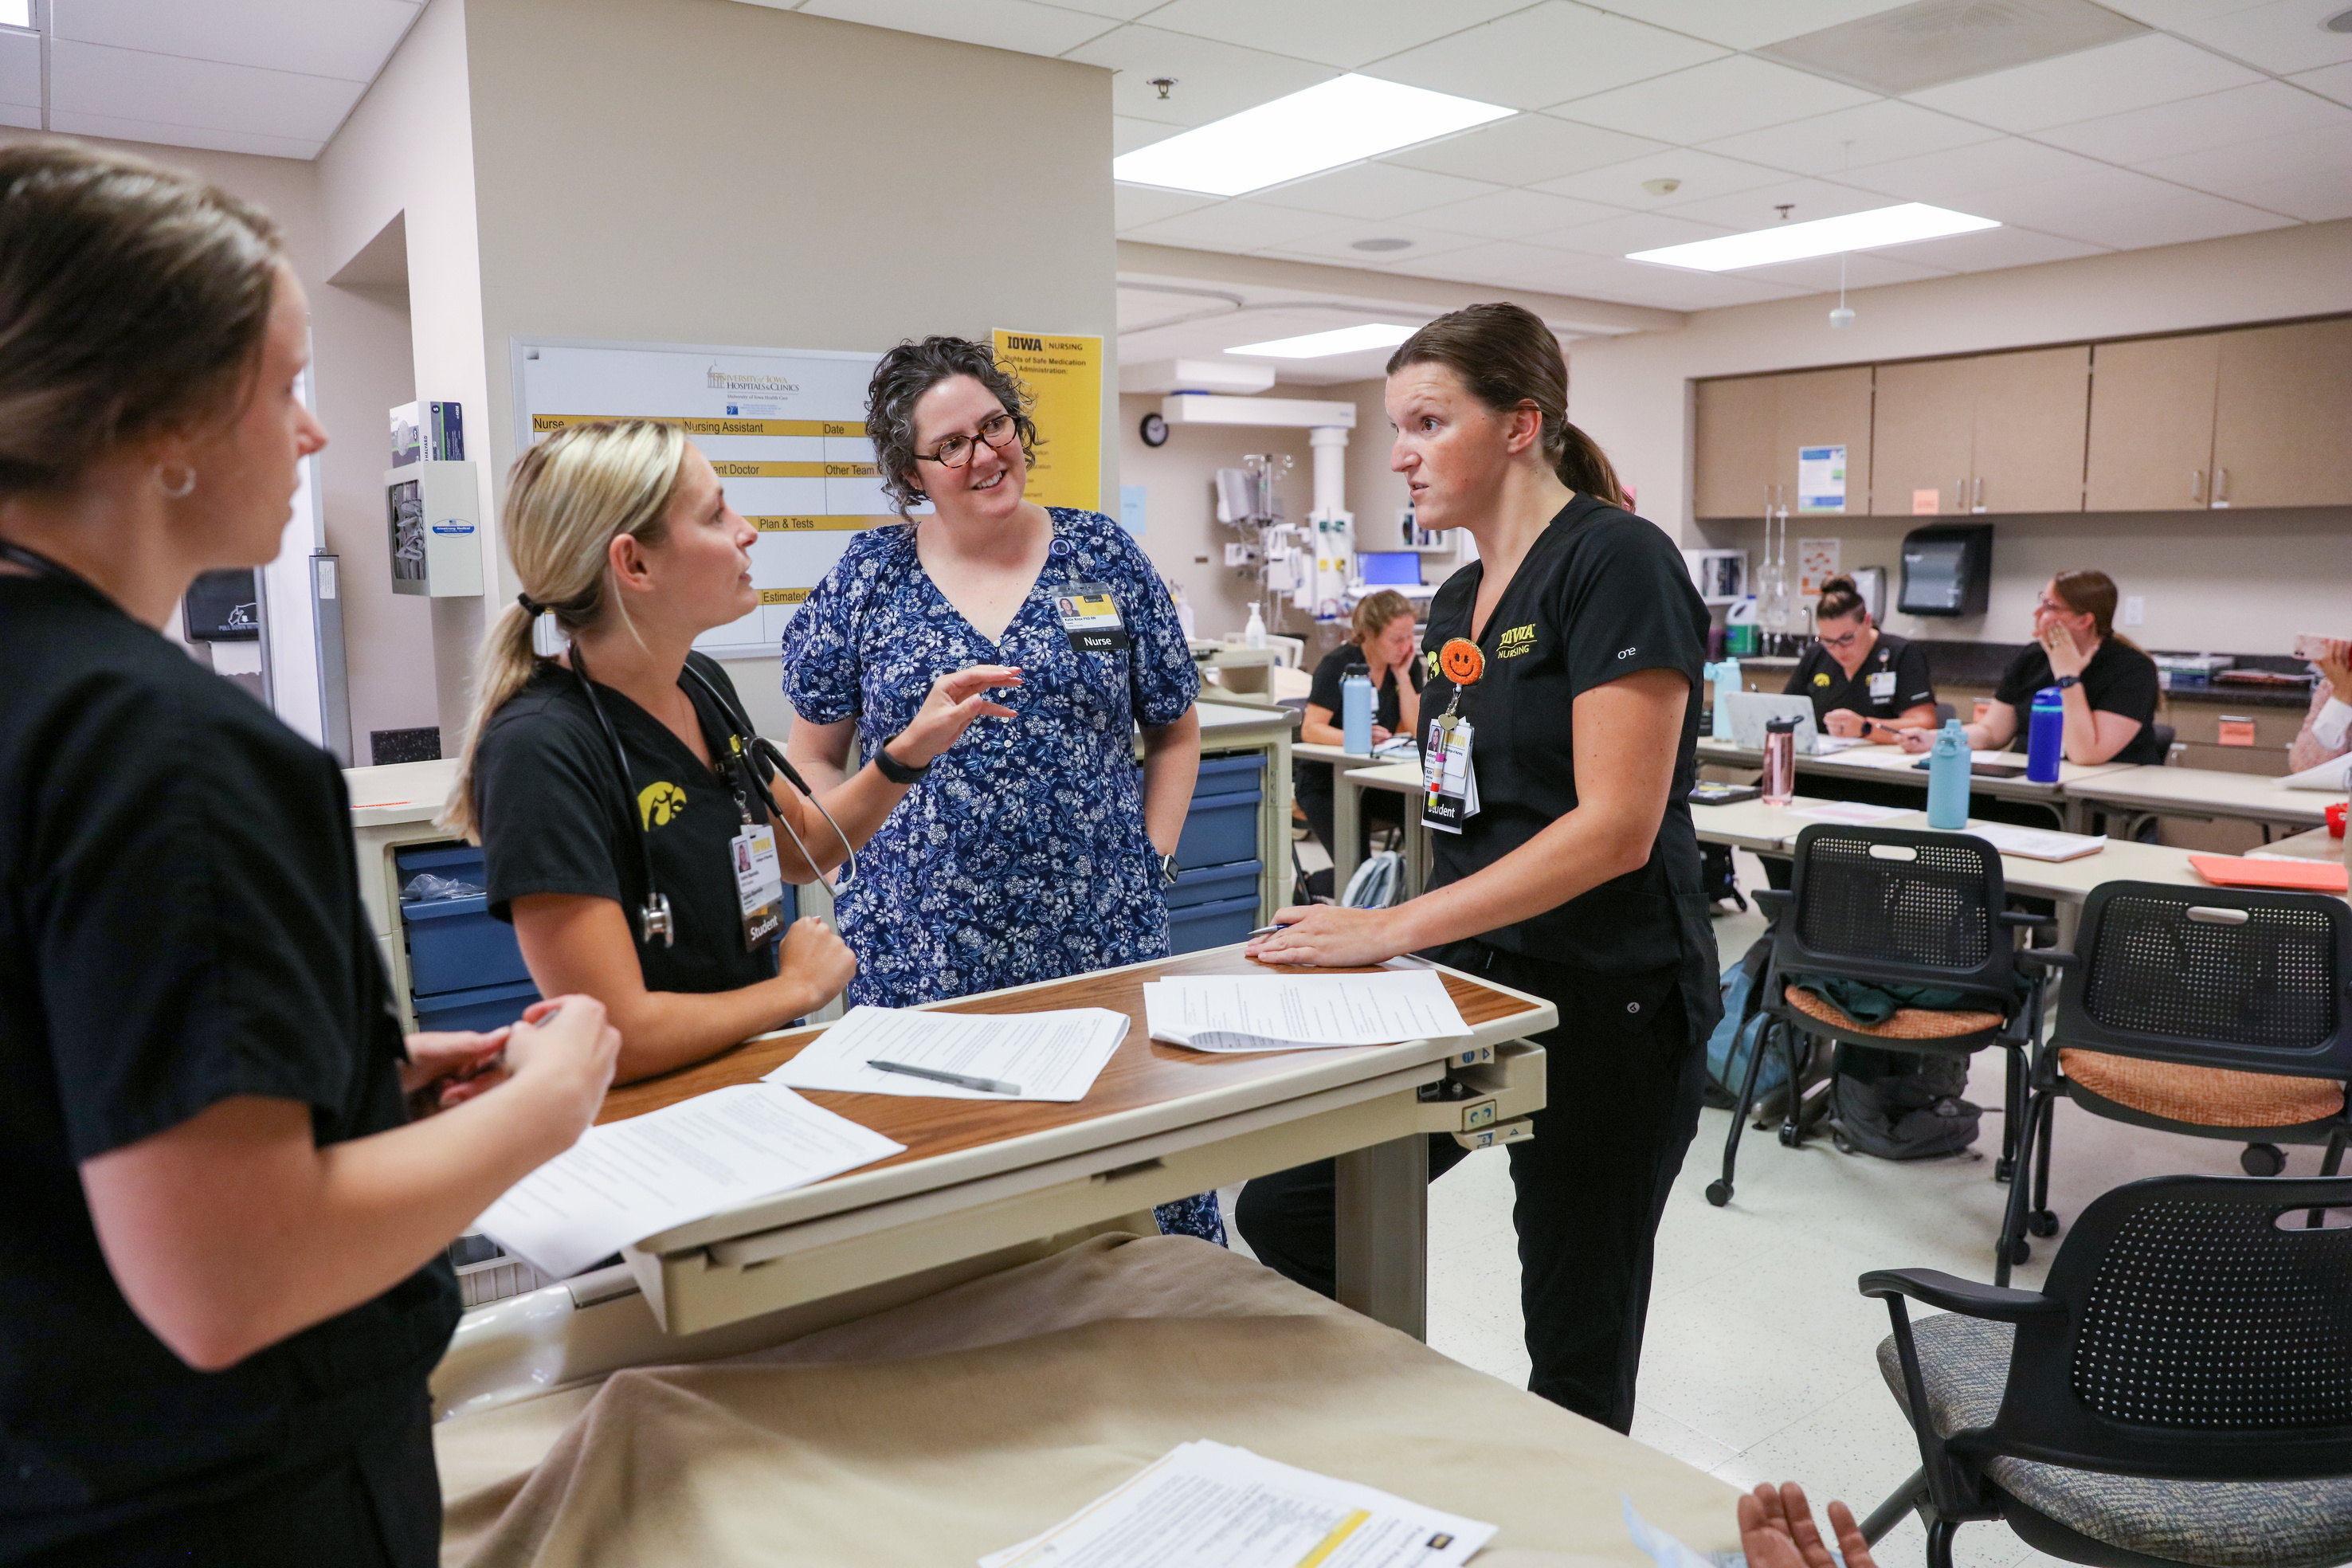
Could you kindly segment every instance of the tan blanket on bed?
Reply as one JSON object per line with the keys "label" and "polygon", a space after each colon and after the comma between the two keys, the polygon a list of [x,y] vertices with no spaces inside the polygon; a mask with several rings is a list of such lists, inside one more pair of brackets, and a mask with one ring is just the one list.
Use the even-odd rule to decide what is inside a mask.
{"label": "tan blanket on bed", "polygon": [[[1619,1494],[1701,1551],[1736,1544],[1732,1488],[1290,1285],[1250,1261],[1190,1238],[1104,1239],[903,1308],[731,1362],[619,1372],[593,1391],[574,1391],[444,1425],[439,1433],[450,1507],[445,1561],[481,1568],[726,1568],[790,1564],[929,1567],[963,1563],[1040,1531],[1183,1440],[1212,1438],[1502,1525],[1482,1563],[1643,1563],[1622,1525]],[[536,1447],[555,1420],[569,1422],[527,1477],[496,1461]]]}

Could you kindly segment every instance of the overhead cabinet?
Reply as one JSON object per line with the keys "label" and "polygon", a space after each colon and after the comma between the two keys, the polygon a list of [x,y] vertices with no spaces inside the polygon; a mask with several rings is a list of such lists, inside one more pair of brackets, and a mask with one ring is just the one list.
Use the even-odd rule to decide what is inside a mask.
{"label": "overhead cabinet", "polygon": [[2094,511],[2148,511],[2201,510],[2210,504],[2221,333],[2096,344],[2093,352],[2093,384],[2085,481],[2085,509]]}
{"label": "overhead cabinet", "polygon": [[1877,366],[1875,421],[1872,456],[1875,510],[1883,515],[1979,515],[2080,510],[2082,507],[2084,434],[2088,416],[2090,350],[2085,346]]}
{"label": "overhead cabinet", "polygon": [[1697,516],[1759,516],[1768,505],[1799,511],[1799,452],[1808,447],[1845,447],[1846,514],[1863,514],[1869,510],[1873,372],[1868,365],[1829,370],[1788,373],[1701,382],[1696,390]]}
{"label": "overhead cabinet", "polygon": [[2334,320],[2220,333],[2210,504],[2215,507],[2287,507],[2352,504],[2352,320]]}

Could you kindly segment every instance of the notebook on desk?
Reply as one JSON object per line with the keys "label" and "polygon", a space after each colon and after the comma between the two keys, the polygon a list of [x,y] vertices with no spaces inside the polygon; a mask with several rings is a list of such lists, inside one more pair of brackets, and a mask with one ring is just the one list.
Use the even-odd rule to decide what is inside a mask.
{"label": "notebook on desk", "polygon": [[2239,887],[2342,894],[2347,891],[2347,869],[2345,865],[2321,861],[2270,859],[2192,854],[2189,863],[2209,882],[2224,887]]}

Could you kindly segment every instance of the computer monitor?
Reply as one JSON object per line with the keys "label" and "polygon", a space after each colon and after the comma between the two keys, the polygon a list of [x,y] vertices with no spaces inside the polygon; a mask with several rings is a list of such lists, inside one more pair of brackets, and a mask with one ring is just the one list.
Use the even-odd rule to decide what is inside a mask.
{"label": "computer monitor", "polygon": [[1357,558],[1360,581],[1368,588],[1422,586],[1421,554],[1414,551],[1360,552]]}

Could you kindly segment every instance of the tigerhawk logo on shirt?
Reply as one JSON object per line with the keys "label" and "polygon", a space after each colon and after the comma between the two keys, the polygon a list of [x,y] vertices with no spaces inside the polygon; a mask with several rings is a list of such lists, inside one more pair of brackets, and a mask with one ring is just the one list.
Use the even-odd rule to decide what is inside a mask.
{"label": "tigerhawk logo on shirt", "polygon": [[1504,629],[1499,638],[1496,657],[1501,659],[1512,658],[1534,651],[1536,627],[1531,624]]}
{"label": "tigerhawk logo on shirt", "polygon": [[646,830],[669,823],[688,805],[688,796],[680,786],[669,782],[656,782],[639,792],[637,801],[640,810],[642,826]]}
{"label": "tigerhawk logo on shirt", "polygon": [[1826,688],[1832,684],[1832,678],[1825,672],[1817,672],[1812,679],[1812,684],[1818,687]]}

